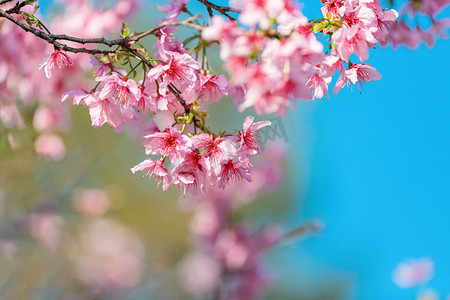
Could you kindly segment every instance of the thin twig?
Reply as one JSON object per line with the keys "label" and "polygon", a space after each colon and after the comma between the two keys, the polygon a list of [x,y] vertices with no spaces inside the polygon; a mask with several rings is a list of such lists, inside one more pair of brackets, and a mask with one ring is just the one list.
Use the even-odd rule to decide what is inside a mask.
{"label": "thin twig", "polygon": [[111,47],[112,46],[117,45],[122,46],[130,42],[137,41],[141,39],[146,36],[153,34],[162,28],[172,26],[177,26],[182,25],[194,28],[198,30],[203,30],[204,26],[199,25],[191,22],[201,17],[199,14],[181,21],[168,22],[164,22],[157,26],[142,33],[136,34],[138,35],[118,39],[110,40],[103,38],[95,38],[85,39],[64,35],[49,35],[56,40],[66,40],[82,44],[96,43],[97,44],[103,44]]}
{"label": "thin twig", "polygon": [[[220,6],[213,3],[207,0],[197,0],[206,6],[208,10],[209,13],[211,9],[213,9],[225,16],[232,21],[235,21],[236,19],[232,17],[227,13],[231,12],[238,13],[242,12],[238,9],[230,7],[224,6]],[[211,12],[210,15],[211,17]]]}
{"label": "thin twig", "polygon": [[24,2],[17,2],[14,7],[6,11],[6,13],[10,14],[15,13],[19,13],[20,9],[27,5],[26,1],[22,1]]}

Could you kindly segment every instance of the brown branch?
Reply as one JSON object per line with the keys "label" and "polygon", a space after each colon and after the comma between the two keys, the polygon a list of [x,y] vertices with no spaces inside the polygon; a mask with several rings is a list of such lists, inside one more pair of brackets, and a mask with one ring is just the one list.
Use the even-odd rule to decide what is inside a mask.
{"label": "brown branch", "polygon": [[197,0],[206,6],[211,17],[211,12],[210,14],[211,9],[215,10],[228,18],[229,20],[233,21],[237,20],[236,19],[232,17],[227,13],[233,12],[238,13],[242,12],[240,10],[235,8],[224,6],[220,6],[213,3],[207,0]]}
{"label": "brown branch", "polygon": [[56,41],[55,38],[51,38],[53,36],[31,26],[20,21],[16,18],[12,16],[4,11],[0,9],[0,17],[4,17],[17,25],[24,30],[31,33],[40,38],[44,40],[58,48],[62,50],[75,53],[102,54],[113,53],[117,51],[115,50],[89,49],[83,48],[79,48],[71,47],[65,44]]}

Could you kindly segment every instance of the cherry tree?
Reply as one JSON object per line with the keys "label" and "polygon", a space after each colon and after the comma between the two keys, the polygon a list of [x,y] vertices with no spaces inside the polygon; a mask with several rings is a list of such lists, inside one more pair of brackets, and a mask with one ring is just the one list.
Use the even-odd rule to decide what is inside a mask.
{"label": "cherry tree", "polygon": [[[288,239],[317,231],[322,225],[312,220],[291,231],[286,231],[273,224],[257,230],[245,222],[230,222],[238,207],[254,200],[257,195],[279,187],[283,154],[274,146],[266,145],[265,157],[262,150],[261,132],[271,126],[271,121],[255,121],[255,116],[248,116],[237,132],[213,131],[209,125],[211,103],[232,100],[238,114],[250,110],[257,115],[285,116],[298,100],[312,100],[330,96],[328,90],[334,79],[333,94],[348,86],[361,92],[366,82],[380,80],[383,76],[369,63],[370,53],[377,45],[397,47],[404,44],[413,49],[422,41],[431,47],[436,37],[445,38],[450,21],[436,16],[450,1],[414,0],[406,3],[400,10],[402,18],[395,9],[384,8],[379,0],[321,0],[320,18],[310,19],[303,14],[299,4],[291,0],[232,1],[226,6],[203,0],[174,0],[155,7],[166,15],[150,28],[139,33],[126,25],[140,4],[132,0],[117,0],[106,10],[82,0],[61,0],[62,11],[49,22],[44,22],[36,2],[3,0],[0,4],[0,39],[5,42],[0,43],[0,120],[5,128],[25,128],[24,116],[31,111],[32,124],[36,133],[34,148],[37,155],[56,161],[64,159],[66,146],[56,132],[71,130],[70,111],[73,106],[83,106],[90,117],[92,127],[110,126],[114,131],[130,130],[139,136],[147,158],[130,167],[131,171],[154,179],[164,192],[173,186],[181,191],[183,204],[193,210],[192,233],[197,242],[196,249],[181,262],[185,289],[195,294],[212,295],[216,299],[251,299],[257,296],[270,281],[260,262],[261,254],[274,245]],[[107,272],[110,264],[117,265],[119,271],[104,279],[85,268],[90,260],[74,259],[80,278],[101,289],[132,287],[142,272],[138,266],[142,261],[141,244],[123,228],[108,221],[99,221],[89,227],[95,237],[104,230],[117,230],[123,244],[132,243],[131,250],[121,245],[117,251],[131,262],[104,260],[97,266]],[[32,216],[30,234],[52,251],[57,248],[58,238],[39,228],[52,228],[57,231],[62,222],[58,215],[45,213]],[[431,22],[430,29],[412,28],[402,15],[424,14]],[[215,72],[211,66],[210,55],[218,47],[224,72]],[[84,215],[100,217],[97,209],[79,204]],[[144,47],[144,41],[151,35],[157,40],[153,48]],[[11,148],[16,145],[14,134],[5,130]],[[192,11],[193,2],[203,6],[201,11]],[[103,250],[95,249],[93,256],[104,256]],[[190,33],[179,39],[181,29]],[[136,272],[125,273],[127,266]],[[115,238],[105,236],[105,243]],[[11,252],[9,244],[2,247]],[[196,272],[203,275],[190,278]]]}

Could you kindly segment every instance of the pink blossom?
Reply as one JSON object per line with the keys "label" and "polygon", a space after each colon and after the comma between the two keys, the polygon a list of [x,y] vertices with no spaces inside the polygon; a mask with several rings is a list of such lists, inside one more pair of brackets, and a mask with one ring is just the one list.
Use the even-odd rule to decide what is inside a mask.
{"label": "pink blossom", "polygon": [[75,105],[79,105],[80,103],[84,103],[84,101],[86,98],[91,96],[91,93],[86,92],[86,91],[79,89],[75,89],[77,90],[69,90],[64,92],[61,97],[61,102],[65,102],[67,99],[72,98],[73,98],[73,104]]}
{"label": "pink blossom", "polygon": [[369,56],[368,52],[369,48],[374,48],[377,41],[371,32],[356,25],[349,28],[343,27],[334,33],[332,37],[332,42],[336,44],[337,49],[343,61],[348,61],[350,55],[354,53],[358,56],[361,61],[367,60]]}
{"label": "pink blossom", "polygon": [[195,85],[197,78],[197,72],[200,68],[199,64],[188,54],[181,54],[176,52],[172,52],[167,54],[170,58],[168,63],[162,63],[157,66],[149,71],[148,75],[148,79],[153,80],[161,79],[160,89],[165,90],[170,83],[174,84],[177,88],[182,90],[188,87],[191,87]]}
{"label": "pink blossom", "polygon": [[342,61],[335,48],[333,48],[330,55],[325,55],[324,59],[321,63],[321,69],[326,77],[331,77],[335,74],[338,69],[341,71],[344,69]]}
{"label": "pink blossom", "polygon": [[118,104],[122,104],[126,107],[131,106],[135,106],[138,102],[140,98],[140,91],[135,81],[119,74],[113,73],[112,75],[108,75],[96,78],[96,81],[100,81],[103,83],[99,96],[102,99],[114,99]]}
{"label": "pink blossom", "polygon": [[159,111],[164,111],[168,110],[168,99],[174,95],[170,94],[161,94],[154,80],[148,80],[144,86],[142,85],[140,86],[141,96],[136,106],[144,115],[150,109],[154,115]]}
{"label": "pink blossom", "polygon": [[211,19],[211,25],[205,28],[202,32],[202,38],[208,41],[219,41],[221,45],[220,52],[220,58],[224,61],[230,58],[233,51],[233,47],[234,41],[239,35],[243,34],[243,30],[238,27],[236,22],[231,22],[220,17],[216,15]]}
{"label": "pink blossom", "polygon": [[366,63],[361,64],[351,64],[350,68],[341,73],[341,75],[339,78],[333,91],[336,93],[345,85],[350,83],[357,86],[359,90],[364,86],[365,81],[373,81],[380,80],[382,76],[377,71],[374,67]]}
{"label": "pink blossom", "polygon": [[176,165],[172,171],[172,176],[173,184],[180,186],[184,186],[184,191],[188,190],[195,193],[196,191],[200,190],[204,191],[204,187],[207,175],[210,171],[210,167],[207,160],[196,151],[192,151],[187,153],[182,161]]}
{"label": "pink blossom", "polygon": [[230,160],[221,164],[221,171],[218,175],[217,179],[218,183],[218,187],[224,189],[226,185],[230,182],[237,182],[244,178],[249,182],[253,181],[250,175],[250,171],[248,166],[249,162],[248,161],[244,162]]}
{"label": "pink blossom", "polygon": [[427,283],[434,275],[434,265],[433,261],[429,258],[421,258],[419,259],[412,259],[399,263],[395,269],[392,276],[394,283],[403,288],[407,288]]}
{"label": "pink blossom", "polygon": [[181,157],[188,151],[192,144],[191,140],[188,136],[184,135],[177,129],[172,127],[167,129],[163,132],[158,132],[145,136],[146,142],[145,146],[147,155],[161,155],[168,156],[171,161]]}
{"label": "pink blossom", "polygon": [[212,133],[208,134],[202,133],[192,137],[191,139],[194,146],[199,149],[201,154],[206,157],[209,157],[214,164],[219,165],[224,161],[232,158],[236,153],[236,148],[234,142],[231,141],[230,138],[220,136],[214,137]]}
{"label": "pink blossom", "polygon": [[149,176],[150,178],[154,176],[157,182],[157,187],[159,187],[160,183],[164,180],[163,186],[163,190],[167,190],[170,183],[170,179],[168,170],[163,166],[164,159],[159,159],[158,161],[154,161],[149,158],[132,168],[133,175],[137,171],[142,171],[144,176],[145,175]]}
{"label": "pink blossom", "polygon": [[60,161],[64,159],[66,152],[65,148],[64,143],[60,137],[54,134],[48,133],[40,134],[36,139],[34,143],[34,148],[37,154],[42,157],[51,160],[56,161]]}
{"label": "pink blossom", "polygon": [[[172,26],[167,26],[169,27],[164,27],[160,29],[156,33],[158,37],[157,44],[158,54],[162,60],[166,61],[170,59],[170,53],[176,52],[177,53],[187,53],[186,49],[184,49],[182,41],[177,41],[177,39],[172,32],[178,27]],[[172,14],[165,18],[158,21],[157,26],[163,23],[176,21],[178,14]]]}
{"label": "pink blossom", "polygon": [[340,13],[343,17],[344,24],[349,28],[353,26],[358,26],[367,29],[373,28],[376,29],[377,25],[377,18],[374,12],[371,8],[362,5],[356,6],[354,5],[354,1],[346,1],[343,7],[340,8]]}
{"label": "pink blossom", "polygon": [[56,49],[53,53],[45,57],[43,61],[41,63],[39,69],[45,68],[44,69],[47,78],[51,78],[52,76],[52,69],[56,68],[60,68],[64,66],[68,66],[73,65],[73,62],[71,58],[64,52],[58,49]]}
{"label": "pink blossom", "polygon": [[188,2],[188,0],[170,0],[166,5],[162,6],[157,4],[155,5],[158,10],[169,15],[178,15],[180,12],[185,10],[185,7]]}
{"label": "pink blossom", "polygon": [[213,102],[218,101],[224,96],[228,95],[228,81],[222,73],[218,76],[211,74],[200,74],[200,93],[203,95],[201,99],[202,101],[205,100],[210,103]]}
{"label": "pink blossom", "polygon": [[340,9],[344,4],[345,2],[341,0],[321,0],[322,4],[324,4],[324,5],[321,9],[322,13],[325,18],[327,17],[327,14],[329,14],[333,17],[340,17]]}
{"label": "pink blossom", "polygon": [[312,88],[314,91],[313,100],[316,98],[321,99],[324,95],[329,98],[328,93],[328,86],[331,82],[331,77],[324,77],[324,74],[319,68],[315,67],[315,68],[317,72],[312,76],[310,78],[307,83],[308,87]]}
{"label": "pink blossom", "polygon": [[249,0],[245,1],[233,0],[229,3],[236,8],[243,9],[239,17],[239,21],[244,25],[253,26],[259,25],[263,29],[268,29],[271,24],[270,19],[274,19],[282,12],[285,7],[283,0]]}
{"label": "pink blossom", "polygon": [[254,123],[253,124],[254,118],[253,116],[249,116],[245,118],[243,126],[243,131],[239,131],[239,138],[238,142],[242,142],[238,150],[248,155],[252,155],[257,154],[260,150],[259,145],[260,141],[256,138],[260,136],[257,134],[258,130],[266,126],[272,125],[270,121],[262,121]]}
{"label": "pink blossom", "polygon": [[99,127],[106,123],[115,128],[120,128],[123,123],[122,114],[120,106],[113,102],[108,99],[100,99],[98,91],[85,99],[85,103],[89,108],[89,113],[91,117],[93,127]]}

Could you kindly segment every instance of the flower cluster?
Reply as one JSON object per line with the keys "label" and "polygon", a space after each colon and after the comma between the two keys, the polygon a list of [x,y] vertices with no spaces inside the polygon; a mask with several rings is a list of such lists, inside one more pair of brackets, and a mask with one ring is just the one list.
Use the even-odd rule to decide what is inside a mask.
{"label": "flower cluster", "polygon": [[[340,76],[334,89],[335,94],[345,85],[352,84],[362,86],[365,81],[379,80],[381,76],[373,67],[366,63],[353,63],[348,60],[355,53],[361,62],[368,60],[368,50],[375,47],[378,42],[385,40],[389,29],[399,14],[394,10],[384,10],[378,0],[363,1],[349,0],[345,1],[323,0],[322,18],[310,22],[291,1],[273,0],[270,1],[233,1],[232,3],[241,10],[238,22],[228,21],[216,15],[212,20],[212,25],[202,31],[202,37],[209,42],[218,41],[221,46],[220,58],[226,62],[225,67],[230,74],[234,90],[232,94],[235,104],[242,110],[252,106],[258,114],[274,113],[280,115],[286,114],[292,100],[321,98],[328,95],[328,87],[334,74],[339,70]],[[329,36],[327,41],[328,51],[324,54],[322,44],[314,33],[321,33]],[[249,28],[238,26],[242,24]]]}
{"label": "flower cluster", "polygon": [[[260,152],[257,130],[261,128],[270,125],[270,121],[265,121],[253,123],[254,118],[250,116],[245,119],[243,130],[239,132],[238,136],[229,136],[220,134],[216,137],[211,133],[201,133],[190,137],[175,127],[168,128],[161,132],[157,132],[143,136],[143,143],[146,149],[146,155],[162,155],[156,162],[149,158],[133,168],[132,172],[141,171],[150,177],[155,177],[158,183],[163,182],[163,190],[167,189],[169,185],[175,185],[191,191],[204,190],[206,184],[215,185],[223,189],[230,182],[236,182],[244,179],[251,182],[250,169],[250,157]],[[170,172],[164,165],[166,159],[170,160],[172,168]]]}

